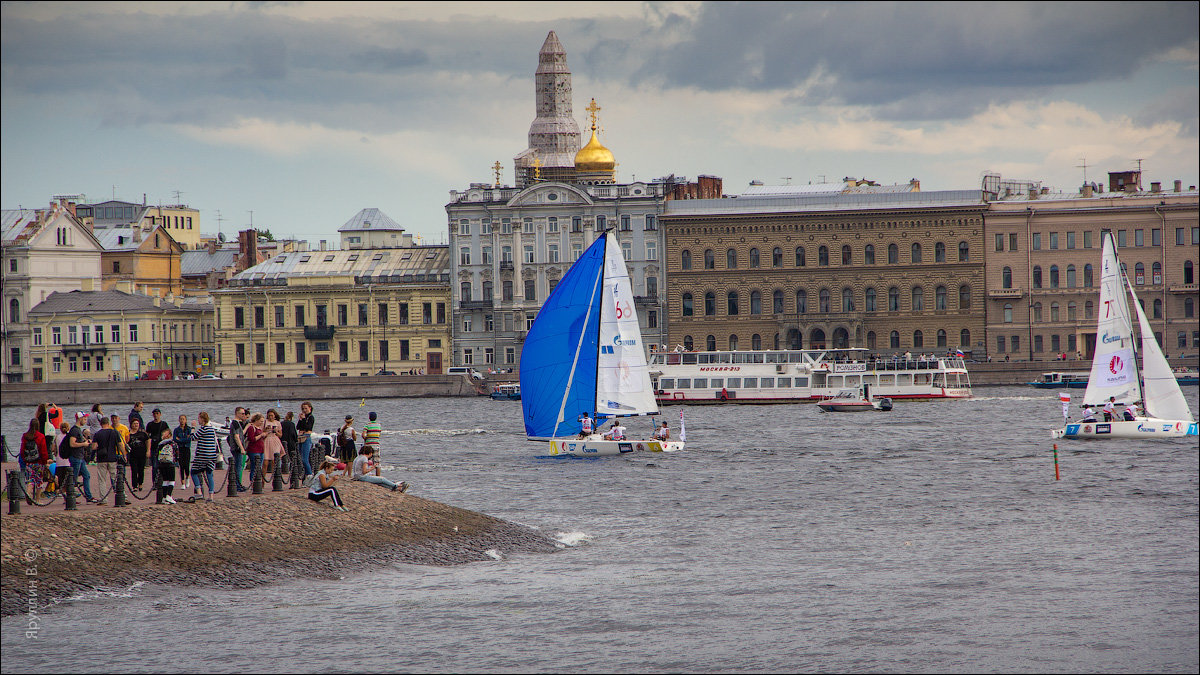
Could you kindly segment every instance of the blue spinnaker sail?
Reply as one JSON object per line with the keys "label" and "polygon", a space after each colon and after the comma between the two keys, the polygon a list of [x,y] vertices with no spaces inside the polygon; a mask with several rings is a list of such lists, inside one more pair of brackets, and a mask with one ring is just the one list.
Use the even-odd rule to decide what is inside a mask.
{"label": "blue spinnaker sail", "polygon": [[595,408],[598,348],[603,271],[607,236],[600,236],[583,254],[566,273],[544,303],[523,344],[520,366],[520,380],[526,433],[530,438],[543,439],[579,434],[581,426],[577,418],[584,412],[594,416]]}

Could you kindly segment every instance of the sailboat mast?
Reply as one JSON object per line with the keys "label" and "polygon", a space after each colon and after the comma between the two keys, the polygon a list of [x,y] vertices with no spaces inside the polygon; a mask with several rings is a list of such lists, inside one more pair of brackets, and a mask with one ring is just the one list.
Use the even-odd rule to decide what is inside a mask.
{"label": "sailboat mast", "polygon": [[[1127,330],[1132,345],[1133,357],[1133,365],[1135,372],[1135,377],[1138,387],[1138,391],[1137,402],[1142,402],[1144,405],[1145,393],[1145,385],[1142,372],[1143,369],[1141,363],[1142,359],[1140,345],[1137,339],[1135,339],[1132,323],[1132,316],[1128,317],[1130,324]],[[1121,268],[1120,273],[1125,285],[1126,292],[1132,297],[1133,303],[1140,305],[1138,298],[1123,268]]]}
{"label": "sailboat mast", "polygon": [[[605,272],[607,265],[608,246],[609,242],[608,238],[611,228],[606,228],[601,235],[604,239],[604,248],[601,257],[600,273],[598,283],[599,288],[605,288],[604,281]],[[595,341],[597,351],[601,350],[600,335],[604,317],[603,304],[607,301],[606,294],[602,294],[601,307],[596,325],[595,332],[596,337]],[[598,409],[598,388],[594,388],[592,393],[591,416],[596,422],[596,428],[599,429]],[[599,382],[600,370],[600,360],[597,355],[593,380]]]}

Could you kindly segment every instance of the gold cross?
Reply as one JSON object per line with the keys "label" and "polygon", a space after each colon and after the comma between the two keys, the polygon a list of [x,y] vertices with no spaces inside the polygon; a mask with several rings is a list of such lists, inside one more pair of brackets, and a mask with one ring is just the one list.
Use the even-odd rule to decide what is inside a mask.
{"label": "gold cross", "polygon": [[591,125],[593,130],[597,129],[597,114],[602,108],[596,104],[595,98],[592,98],[590,104],[585,108],[590,114]]}
{"label": "gold cross", "polygon": [[541,168],[543,164],[542,160],[539,158],[535,158],[532,163],[534,170],[534,180],[541,180]]}
{"label": "gold cross", "polygon": [[494,183],[496,188],[500,187],[502,166],[498,160],[491,166],[493,170],[495,179]]}

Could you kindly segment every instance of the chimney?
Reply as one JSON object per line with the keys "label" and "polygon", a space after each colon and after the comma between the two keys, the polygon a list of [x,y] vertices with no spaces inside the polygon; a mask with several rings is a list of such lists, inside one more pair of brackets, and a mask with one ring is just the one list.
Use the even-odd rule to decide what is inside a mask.
{"label": "chimney", "polygon": [[1049,193],[1049,188],[1047,187],[1042,187],[1040,191],[1040,194],[1045,195]]}
{"label": "chimney", "polygon": [[913,192],[920,192],[920,182],[917,178],[912,178],[909,182]]}
{"label": "chimney", "polygon": [[1086,184],[1082,186],[1080,193],[1085,198],[1091,198],[1093,195],[1093,186],[1090,184]]}
{"label": "chimney", "polygon": [[1034,200],[1038,199],[1038,191],[1036,186],[1031,186],[1028,193],[1029,198]]}
{"label": "chimney", "polygon": [[95,278],[82,278],[81,281],[81,290],[87,292],[94,291],[95,287]]}
{"label": "chimney", "polygon": [[325,240],[320,240],[319,243],[319,251],[326,251],[327,249],[327,241]]}
{"label": "chimney", "polygon": [[1151,193],[1157,193],[1161,192],[1161,182],[1157,181],[1153,181],[1151,184]]}
{"label": "chimney", "polygon": [[215,254],[218,245],[216,240],[210,240],[207,247],[210,255]]}
{"label": "chimney", "polygon": [[1182,181],[1177,179],[1174,182],[1174,192],[1178,193],[1182,191]]}

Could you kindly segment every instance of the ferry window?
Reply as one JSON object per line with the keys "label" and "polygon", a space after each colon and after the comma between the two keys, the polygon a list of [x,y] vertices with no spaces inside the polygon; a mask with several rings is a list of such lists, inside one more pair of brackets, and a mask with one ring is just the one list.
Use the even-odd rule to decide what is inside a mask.
{"label": "ferry window", "polygon": [[711,378],[709,385],[710,388],[724,388],[724,382],[723,378]]}
{"label": "ferry window", "polygon": [[892,330],[889,336],[889,346],[894,349],[899,348],[900,344],[899,334],[898,331]]}
{"label": "ferry window", "polygon": [[959,309],[968,309],[971,305],[971,294],[969,285],[962,285],[959,289],[959,297],[958,301]]}
{"label": "ferry window", "polygon": [[784,296],[782,290],[776,289],[773,293],[773,313],[783,314],[784,310]]}
{"label": "ferry window", "polygon": [[690,250],[684,249],[681,253],[681,269],[688,270],[692,269],[691,255]]}
{"label": "ferry window", "polygon": [[675,388],[675,382],[674,378],[664,378],[659,381],[659,389],[671,389]]}
{"label": "ferry window", "polygon": [[851,247],[848,245],[843,245],[841,251],[841,265],[852,265],[852,260]]}
{"label": "ferry window", "polygon": [[743,386],[747,388],[757,388],[757,378],[743,378]]}
{"label": "ferry window", "polygon": [[946,262],[946,248],[944,242],[937,242],[935,245],[935,262],[940,263]]}
{"label": "ferry window", "polygon": [[691,389],[691,380],[686,378],[682,378],[678,380],[675,388],[680,389]]}
{"label": "ferry window", "polygon": [[781,247],[775,247],[772,251],[772,267],[783,267],[783,255]]}
{"label": "ferry window", "polygon": [[825,245],[818,248],[818,266],[829,266],[829,256],[828,249]]}
{"label": "ferry window", "polygon": [[797,377],[794,381],[794,386],[797,388],[803,388],[808,387],[809,383],[808,378]]}
{"label": "ferry window", "polygon": [[911,249],[911,261],[913,264],[922,263],[922,249],[920,243],[913,243]]}
{"label": "ferry window", "polygon": [[762,314],[762,305],[761,292],[757,291],[751,291],[750,302],[750,314]]}
{"label": "ferry window", "polygon": [[877,293],[875,287],[868,287],[865,292],[865,310],[869,312],[873,312],[877,311]]}
{"label": "ferry window", "polygon": [[761,388],[774,388],[774,378],[761,378],[759,386]]}
{"label": "ferry window", "polygon": [[741,378],[728,378],[726,382],[726,388],[739,388],[741,385]]}
{"label": "ferry window", "polygon": [[692,382],[694,388],[700,389],[701,388],[708,388],[707,378],[695,378]]}
{"label": "ferry window", "polygon": [[735,249],[729,248],[726,255],[727,259],[726,265],[727,269],[737,269],[737,253]]}
{"label": "ferry window", "polygon": [[704,312],[705,316],[710,316],[715,315],[715,293],[710,291],[705,294],[704,301]]}
{"label": "ferry window", "polygon": [[706,249],[704,252],[704,269],[715,269],[715,257],[714,252],[710,249]]}
{"label": "ferry window", "polygon": [[961,241],[963,242],[959,242],[958,248],[959,252],[958,258],[959,262],[969,262],[969,244],[965,241]]}
{"label": "ferry window", "polygon": [[694,304],[693,297],[689,292],[682,295],[682,316],[694,316]]}
{"label": "ferry window", "polygon": [[806,258],[805,251],[804,247],[800,246],[795,249],[795,263],[797,267],[802,267],[806,265]]}
{"label": "ferry window", "polygon": [[706,351],[716,351],[716,340],[715,336],[710,334],[706,336]]}
{"label": "ferry window", "polygon": [[791,378],[784,377],[782,378],[777,378],[776,384],[778,388],[791,388]]}
{"label": "ferry window", "polygon": [[888,264],[898,264],[898,246],[895,244],[890,244],[888,247]]}

